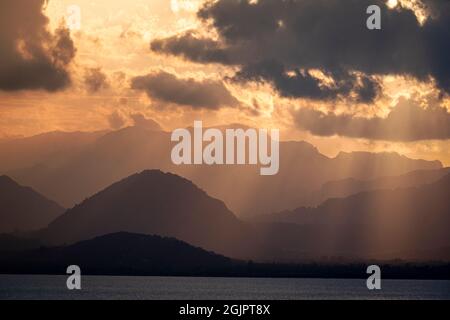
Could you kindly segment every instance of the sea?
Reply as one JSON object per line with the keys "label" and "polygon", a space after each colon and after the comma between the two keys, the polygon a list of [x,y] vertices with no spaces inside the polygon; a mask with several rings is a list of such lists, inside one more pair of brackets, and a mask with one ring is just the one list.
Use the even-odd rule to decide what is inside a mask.
{"label": "sea", "polygon": [[365,279],[306,279],[270,278],[220,278],[198,277],[139,277],[117,276],[81,276],[81,290],[67,290],[67,276],[27,275],[0,275],[0,299],[66,300],[78,299],[99,300],[308,300],[312,299],[317,300],[335,299],[342,300],[365,300],[386,299],[415,300],[450,300],[450,281],[438,280],[381,280],[381,290],[368,290]]}

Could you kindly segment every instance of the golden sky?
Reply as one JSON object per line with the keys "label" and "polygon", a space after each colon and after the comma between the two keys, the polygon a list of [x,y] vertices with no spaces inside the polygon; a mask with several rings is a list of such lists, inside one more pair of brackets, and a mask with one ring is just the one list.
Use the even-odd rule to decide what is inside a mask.
{"label": "golden sky", "polygon": [[[81,30],[71,30],[71,36],[77,49],[76,56],[70,66],[73,83],[69,88],[59,92],[29,91],[0,92],[0,137],[28,136],[49,131],[88,131],[113,129],[132,124],[130,115],[140,113],[159,122],[167,130],[192,125],[194,120],[201,119],[209,126],[236,123],[260,127],[281,128],[282,139],[305,140],[314,144],[322,153],[333,156],[342,151],[366,150],[371,151],[395,151],[413,158],[437,159],[450,166],[450,140],[430,140],[407,142],[397,142],[335,136],[320,137],[295,126],[292,114],[294,110],[306,108],[323,112],[348,113],[362,117],[386,117],[403,98],[425,107],[435,104],[450,111],[448,98],[438,99],[439,95],[432,82],[421,82],[415,79],[398,76],[384,76],[379,79],[383,89],[381,95],[373,103],[312,101],[307,99],[293,99],[282,97],[268,84],[226,82],[225,86],[240,102],[240,108],[221,108],[217,110],[180,108],[151,98],[145,92],[130,89],[130,80],[135,77],[162,71],[175,75],[179,78],[214,81],[218,81],[232,75],[236,71],[234,67],[216,64],[201,64],[187,61],[178,57],[158,54],[150,50],[150,42],[155,39],[165,38],[192,30],[215,37],[213,30],[206,28],[196,16],[196,12],[202,5],[202,0],[50,0],[44,12],[50,19],[49,30],[56,30],[67,16],[68,6],[75,5],[81,9]],[[86,87],[85,78],[89,70],[96,70],[106,77],[100,87],[92,90]],[[427,18],[415,1],[401,1],[406,6],[414,8],[419,21]],[[389,0],[388,4],[394,11],[400,2]],[[325,79],[324,75],[317,71],[317,77]],[[112,119],[119,119],[117,125]]]}

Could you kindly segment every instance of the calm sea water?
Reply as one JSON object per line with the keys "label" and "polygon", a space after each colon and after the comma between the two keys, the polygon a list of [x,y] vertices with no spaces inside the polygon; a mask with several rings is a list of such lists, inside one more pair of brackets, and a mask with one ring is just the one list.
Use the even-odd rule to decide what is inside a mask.
{"label": "calm sea water", "polygon": [[450,281],[418,280],[382,280],[382,289],[378,291],[369,291],[366,287],[365,279],[292,279],[250,278],[187,278],[165,277],[122,277],[100,276],[82,276],[82,291],[69,291],[66,287],[66,276],[4,275],[0,275],[0,299],[152,299],[204,299],[247,300],[282,299],[296,300],[303,299],[443,299],[450,300]]}

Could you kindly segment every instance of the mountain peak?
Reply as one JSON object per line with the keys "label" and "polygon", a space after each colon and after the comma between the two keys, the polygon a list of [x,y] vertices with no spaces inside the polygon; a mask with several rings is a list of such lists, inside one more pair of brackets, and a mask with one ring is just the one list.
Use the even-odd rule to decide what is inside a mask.
{"label": "mountain peak", "polygon": [[44,241],[53,244],[73,243],[82,240],[110,233],[125,232],[148,234],[154,234],[162,236],[173,237],[200,247],[226,254],[230,253],[229,249],[235,246],[229,244],[230,240],[235,241],[235,235],[241,228],[242,224],[226,206],[223,202],[213,198],[188,180],[174,174],[163,172],[159,170],[146,170],[128,177],[112,185],[76,206],[54,221],[43,234]]}
{"label": "mountain peak", "polygon": [[[202,190],[189,180],[178,175],[156,169],[151,170],[145,170],[139,173],[134,174],[121,180],[100,192],[96,195],[104,196],[111,192],[115,193],[120,192],[123,197],[126,193],[130,195],[134,192],[133,196],[136,197],[139,195],[147,199],[156,193],[162,196],[166,195],[167,196],[173,193],[179,194],[178,199],[187,198],[187,194],[195,194],[202,197],[209,198],[205,191]],[[223,204],[220,200],[215,200],[219,203]]]}
{"label": "mountain peak", "polygon": [[160,180],[166,180],[167,182],[180,183],[188,184],[194,188],[199,189],[196,185],[194,185],[191,181],[180,176],[169,172],[164,172],[158,169],[153,169],[149,170],[145,170],[139,173],[129,176],[121,181],[129,181],[138,182],[147,180],[153,182]]}

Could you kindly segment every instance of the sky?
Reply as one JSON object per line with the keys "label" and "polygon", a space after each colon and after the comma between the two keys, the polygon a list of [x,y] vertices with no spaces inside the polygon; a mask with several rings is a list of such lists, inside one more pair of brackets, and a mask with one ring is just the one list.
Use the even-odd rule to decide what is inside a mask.
{"label": "sky", "polygon": [[[82,131],[115,130],[132,124],[141,117],[154,119],[166,130],[192,125],[194,120],[201,120],[208,126],[238,123],[256,127],[281,129],[282,140],[305,140],[315,145],[324,155],[333,156],[342,151],[398,152],[413,158],[437,159],[450,166],[450,128],[449,1],[389,0],[291,0],[218,0],[210,2],[194,0],[3,0],[0,6],[0,140],[52,131]],[[376,2],[382,9],[382,30],[367,31],[365,7]],[[80,10],[79,28],[73,24],[73,14],[68,13],[75,4]]]}

